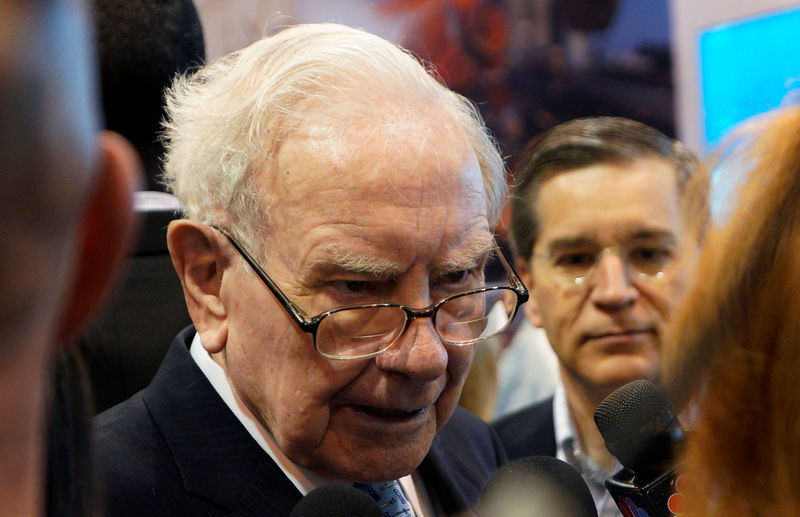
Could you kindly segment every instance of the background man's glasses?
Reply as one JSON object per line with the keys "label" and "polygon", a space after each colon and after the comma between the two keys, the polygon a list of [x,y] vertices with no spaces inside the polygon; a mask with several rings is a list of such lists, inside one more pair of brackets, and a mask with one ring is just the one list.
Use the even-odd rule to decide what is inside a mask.
{"label": "background man's glasses", "polygon": [[415,309],[396,303],[377,303],[345,306],[328,310],[310,318],[286,296],[248,251],[226,230],[213,226],[227,238],[280,302],[302,331],[312,334],[315,348],[324,357],[332,359],[365,359],[381,354],[399,340],[413,319],[431,317],[436,334],[445,344],[459,346],[475,344],[498,334],[505,330],[514,318],[519,306],[528,299],[528,292],[513,267],[495,243],[496,256],[507,272],[508,285],[485,286],[452,294],[424,308]]}
{"label": "background man's glasses", "polygon": [[674,246],[658,244],[636,244],[629,246],[608,247],[595,250],[571,250],[557,251],[550,254],[535,254],[534,259],[539,260],[549,276],[561,285],[563,289],[574,290],[586,289],[598,268],[602,260],[607,260],[607,255],[613,254],[620,260],[630,280],[659,281],[663,280],[676,260]]}

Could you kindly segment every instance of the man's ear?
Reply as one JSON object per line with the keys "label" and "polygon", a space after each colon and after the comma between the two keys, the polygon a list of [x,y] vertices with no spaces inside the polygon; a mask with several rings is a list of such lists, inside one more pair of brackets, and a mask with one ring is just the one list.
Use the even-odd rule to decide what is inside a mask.
{"label": "man's ear", "polygon": [[116,269],[128,247],[131,231],[134,224],[133,203],[133,191],[142,179],[141,168],[138,156],[130,144],[120,135],[105,131],[98,136],[98,145],[100,156],[95,182],[84,202],[83,214],[77,224],[74,266],[71,273],[72,283],[67,293],[58,336],[60,343],[68,343],[88,318],[102,299],[111,284]]}
{"label": "man's ear", "polygon": [[535,294],[536,287],[531,268],[529,263],[522,259],[516,259],[515,265],[520,278],[529,290],[530,296],[528,300],[523,307],[526,316],[530,323],[538,327],[542,327],[542,319],[539,306]]}
{"label": "man's ear", "polygon": [[167,233],[167,242],[173,264],[182,284],[188,311],[201,338],[204,348],[210,353],[220,352],[224,347],[227,337],[227,313],[220,297],[220,291],[224,266],[219,240],[220,234],[207,225],[184,219],[171,221]]}

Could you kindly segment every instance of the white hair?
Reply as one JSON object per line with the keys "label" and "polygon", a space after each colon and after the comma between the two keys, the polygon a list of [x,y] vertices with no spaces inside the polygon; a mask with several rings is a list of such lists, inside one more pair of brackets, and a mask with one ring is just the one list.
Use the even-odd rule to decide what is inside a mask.
{"label": "white hair", "polygon": [[310,24],[292,26],[202,68],[192,75],[178,77],[167,93],[167,121],[165,125],[165,182],[183,204],[186,217],[210,224],[232,224],[243,237],[263,236],[269,221],[267,193],[259,192],[255,185],[256,174],[273,170],[281,143],[294,129],[318,120],[336,121],[336,131],[345,132],[353,121],[373,121],[379,113],[413,109],[423,114],[433,109],[446,113],[467,138],[478,159],[484,181],[489,219],[492,226],[498,221],[506,188],[504,163],[476,108],[470,101],[444,87],[408,52],[381,38],[363,31],[336,24]]}

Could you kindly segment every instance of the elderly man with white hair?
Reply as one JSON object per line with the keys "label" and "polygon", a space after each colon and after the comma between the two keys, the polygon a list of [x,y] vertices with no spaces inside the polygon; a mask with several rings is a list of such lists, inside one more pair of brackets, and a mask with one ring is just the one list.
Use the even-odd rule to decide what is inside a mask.
{"label": "elderly man with white hair", "polygon": [[[336,24],[294,26],[212,63],[190,77],[177,79],[168,96],[166,179],[183,203],[187,219],[172,222],[167,233],[170,251],[194,325],[178,335],[150,387],[98,417],[98,462],[105,475],[107,515],[287,515],[304,493],[330,482],[354,483],[376,499],[386,513],[425,516],[470,514],[488,478],[506,458],[487,425],[455,406],[477,343],[501,331],[527,297],[527,291],[494,242],[493,232],[505,193],[504,165],[472,103],[443,87],[407,52],[376,36]],[[486,262],[498,259],[508,273],[502,282],[487,284],[483,272]]]}

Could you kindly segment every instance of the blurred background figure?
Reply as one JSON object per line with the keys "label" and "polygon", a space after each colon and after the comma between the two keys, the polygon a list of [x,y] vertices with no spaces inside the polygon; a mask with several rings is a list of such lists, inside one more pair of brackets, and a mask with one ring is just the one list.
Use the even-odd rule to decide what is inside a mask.
{"label": "blurred background figure", "polygon": [[137,240],[124,262],[124,275],[98,322],[84,332],[81,349],[86,359],[96,410],[101,411],[125,399],[148,384],[162,360],[171,337],[190,323],[180,284],[169,257],[166,241],[166,228],[170,221],[179,216],[180,204],[176,198],[166,193],[160,179],[163,148],[159,135],[164,114],[164,91],[175,76],[203,64],[205,55],[203,31],[193,0],[94,0],[93,19],[96,28],[102,90],[102,104],[106,127],[122,134],[133,143],[145,167],[148,191],[136,193],[136,211],[141,222]]}
{"label": "blurred background figure", "polygon": [[492,417],[496,419],[527,406],[544,400],[552,396],[558,383],[558,360],[550,345],[544,330],[533,325],[524,313],[517,316],[520,321],[519,325],[509,337],[510,341],[497,360],[497,373],[498,383],[496,403]]}
{"label": "blurred background figure", "polygon": [[479,103],[483,114],[493,131],[509,138],[519,138],[520,123],[515,116],[511,104],[511,91],[507,82],[507,54],[509,34],[509,24],[504,2],[496,0],[383,0],[378,12],[404,18],[406,26],[399,43],[433,66],[441,80],[452,89]]}
{"label": "blurred background figure", "polygon": [[727,225],[712,235],[702,256],[692,289],[684,306],[674,316],[664,350],[664,383],[678,408],[687,408],[694,418],[682,467],[688,482],[683,489],[687,514],[713,517],[745,515],[756,516],[796,514],[799,506],[800,462],[800,392],[796,384],[800,376],[800,296],[800,263],[797,256],[800,243],[800,108],[794,107],[772,114],[748,127],[733,143],[747,148],[742,162],[753,166],[751,175],[739,192],[738,202]]}
{"label": "blurred background figure", "polygon": [[492,420],[496,407],[499,384],[498,374],[499,374],[497,361],[502,340],[495,338],[474,345],[475,353],[468,375],[459,398],[458,404],[473,414],[488,422]]}
{"label": "blurred background figure", "polygon": [[667,8],[667,1],[643,2],[608,0],[542,0],[526,1],[504,0],[381,0],[377,11],[403,27],[396,37],[398,41],[432,64],[447,85],[475,101],[513,164],[520,160],[525,142],[557,124],[582,116],[610,115],[625,116],[646,122],[672,136]]}
{"label": "blurred background figure", "polygon": [[407,32],[401,44],[435,66],[438,74],[448,86],[471,98],[485,98],[487,91],[493,87],[488,76],[494,72],[501,71],[505,63],[505,51],[508,40],[508,22],[501,2],[493,0],[384,0],[381,9],[388,14],[399,12],[414,12],[413,25]]}
{"label": "blurred background figure", "polygon": [[205,50],[202,27],[195,6],[191,0],[93,0],[93,13],[99,59],[102,105],[106,128],[124,135],[135,147],[141,158],[147,177],[146,190],[166,190],[160,180],[163,146],[159,137],[164,111],[164,91],[176,75],[203,64],[205,60]]}
{"label": "blurred background figure", "polygon": [[[85,407],[85,398],[62,391],[75,382],[53,383],[48,369],[54,356],[73,353],[69,345],[104,293],[125,244],[132,221],[132,189],[138,178],[138,163],[130,146],[117,136],[99,132],[90,44],[81,2],[61,0],[0,0],[0,215],[4,225],[0,237],[0,351],[4,357],[0,375],[0,511],[1,515],[22,516],[51,515],[90,515],[88,488],[91,484],[85,465],[88,435],[74,432],[86,427],[85,413],[74,413],[57,403],[68,398]],[[60,455],[46,463],[62,467],[45,489],[45,455]],[[51,408],[49,444],[45,444],[47,397]],[[61,427],[61,418],[84,419],[82,424]]]}

